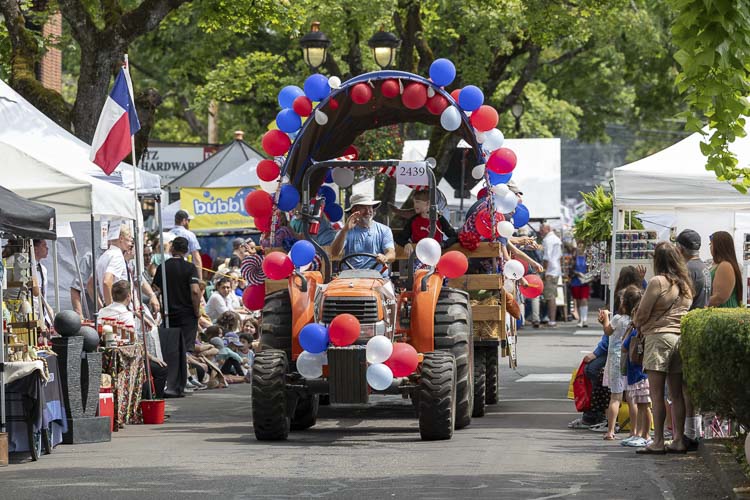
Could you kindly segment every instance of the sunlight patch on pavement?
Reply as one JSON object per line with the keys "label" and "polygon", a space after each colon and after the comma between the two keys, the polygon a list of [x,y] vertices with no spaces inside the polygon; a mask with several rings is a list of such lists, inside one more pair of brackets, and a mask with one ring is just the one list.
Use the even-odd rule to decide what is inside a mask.
{"label": "sunlight patch on pavement", "polygon": [[530,374],[523,377],[515,381],[517,382],[569,382],[571,377],[570,373],[549,373],[545,374]]}
{"label": "sunlight patch on pavement", "polygon": [[602,334],[602,332],[595,329],[581,329],[583,330],[578,330],[574,331],[573,335],[578,336],[591,336],[600,337]]}

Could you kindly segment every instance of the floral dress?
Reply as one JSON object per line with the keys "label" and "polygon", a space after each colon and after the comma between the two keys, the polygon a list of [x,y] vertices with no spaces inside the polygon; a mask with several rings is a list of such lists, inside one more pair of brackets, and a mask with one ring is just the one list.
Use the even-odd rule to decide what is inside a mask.
{"label": "floral dress", "polygon": [[612,319],[611,323],[614,330],[609,339],[608,353],[604,371],[603,385],[609,387],[611,393],[623,393],[627,385],[627,376],[622,376],[621,370],[622,345],[629,326],[631,322],[630,316],[626,315],[615,315]]}

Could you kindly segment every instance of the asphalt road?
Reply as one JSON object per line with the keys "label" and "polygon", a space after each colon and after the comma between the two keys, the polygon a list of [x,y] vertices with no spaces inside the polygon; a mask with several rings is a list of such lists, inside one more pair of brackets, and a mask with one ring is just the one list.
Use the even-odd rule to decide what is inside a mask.
{"label": "asphalt road", "polygon": [[[566,429],[566,423],[577,416],[571,401],[566,400],[567,382],[560,379],[577,365],[584,351],[592,350],[598,338],[592,335],[575,335],[571,324],[553,329],[523,330],[519,342],[519,369],[513,372],[504,365],[501,371],[501,402],[449,441],[421,442],[410,403],[397,397],[381,397],[369,408],[323,407],[316,428],[292,434],[287,442],[261,443],[254,439],[250,418],[250,385],[200,392],[186,398],[167,402],[171,417],[163,426],[130,426],[115,435],[111,443],[60,446],[36,463],[25,461],[0,470],[0,499],[200,498],[215,497],[230,498],[508,498],[541,499],[564,498],[651,499],[724,498],[719,487],[698,455],[642,457],[616,443],[602,441],[601,434]],[[524,376],[554,380],[548,382],[520,381]]]}

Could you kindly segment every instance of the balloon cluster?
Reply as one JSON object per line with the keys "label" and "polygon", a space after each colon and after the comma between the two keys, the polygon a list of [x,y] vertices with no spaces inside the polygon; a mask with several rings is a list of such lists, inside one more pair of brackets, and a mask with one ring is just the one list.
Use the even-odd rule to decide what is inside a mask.
{"label": "balloon cluster", "polygon": [[457,278],[465,274],[468,269],[468,259],[464,254],[458,251],[450,251],[441,256],[442,250],[440,244],[434,238],[423,238],[417,244],[415,248],[415,253],[417,258],[423,264],[432,267],[436,267],[437,274],[449,279]]}
{"label": "balloon cluster", "polygon": [[526,274],[529,268],[522,262],[515,259],[511,259],[504,263],[503,274],[507,279],[506,283],[510,288],[509,292],[514,292],[516,282],[520,280],[519,286],[521,294],[525,297],[531,299],[538,297],[543,293],[544,285],[540,277],[535,274]]}
{"label": "balloon cluster", "polygon": [[415,348],[405,343],[392,343],[390,339],[381,335],[376,335],[369,340],[366,346],[366,358],[369,364],[366,373],[367,383],[375,390],[385,390],[389,388],[396,377],[405,377],[415,372],[419,362],[418,354]]}
{"label": "balloon cluster", "polygon": [[305,379],[313,379],[321,377],[323,372],[323,366],[327,364],[327,350],[330,344],[341,347],[351,345],[359,338],[361,329],[359,321],[356,317],[350,314],[340,314],[334,318],[328,326],[316,323],[311,323],[304,326],[299,333],[299,343],[303,349],[296,361],[297,370]]}

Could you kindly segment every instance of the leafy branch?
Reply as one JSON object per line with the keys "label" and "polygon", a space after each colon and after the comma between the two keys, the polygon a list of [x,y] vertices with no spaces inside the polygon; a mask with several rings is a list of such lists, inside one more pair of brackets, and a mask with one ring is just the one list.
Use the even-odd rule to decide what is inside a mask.
{"label": "leafy branch", "polygon": [[[611,193],[606,193],[600,185],[594,191],[587,193],[580,193],[589,210],[580,220],[576,221],[574,228],[574,234],[576,241],[589,245],[596,242],[609,241],[612,235],[612,225],[613,205]],[[625,219],[625,229],[639,230],[643,228],[642,222],[637,218],[638,212],[632,212],[630,217]]]}

